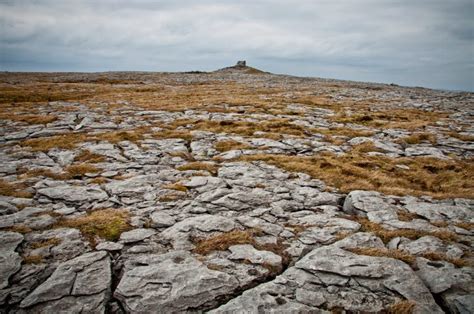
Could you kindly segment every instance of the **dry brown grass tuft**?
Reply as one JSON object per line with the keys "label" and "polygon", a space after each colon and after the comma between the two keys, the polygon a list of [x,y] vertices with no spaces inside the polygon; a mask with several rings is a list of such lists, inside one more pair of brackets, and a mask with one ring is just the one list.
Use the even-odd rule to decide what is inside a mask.
{"label": "dry brown grass tuft", "polygon": [[194,239],[195,245],[196,245],[192,252],[203,255],[206,255],[213,251],[225,251],[230,247],[234,245],[243,244],[247,244],[256,245],[255,237],[261,235],[263,231],[255,229],[249,229],[245,230],[235,230],[225,233],[220,234],[206,239]]}
{"label": "dry brown grass tuft", "polygon": [[282,269],[290,263],[290,255],[285,250],[287,246],[282,244],[280,240],[278,240],[277,244],[265,244],[261,245],[256,242],[255,237],[263,235],[262,231],[253,227],[252,229],[242,230],[235,230],[204,239],[192,239],[196,245],[192,252],[202,255],[206,255],[214,251],[223,251],[228,250],[232,245],[249,244],[258,250],[270,251],[282,257],[282,267],[280,267],[268,264],[262,264],[262,266],[268,269],[268,276],[274,276],[281,272]]}
{"label": "dry brown grass tuft", "polygon": [[398,220],[403,221],[412,221],[412,220],[421,218],[420,216],[414,213],[412,213],[404,211],[398,211],[397,214]]}
{"label": "dry brown grass tuft", "polygon": [[430,221],[430,225],[431,224],[435,226],[440,228],[444,228],[448,226],[449,224],[448,222],[440,220],[441,221]]}
{"label": "dry brown grass tuft", "polygon": [[44,260],[42,256],[38,255],[24,255],[23,258],[23,262],[26,264],[38,264],[43,263]]}
{"label": "dry brown grass tuft", "polygon": [[224,152],[232,150],[237,150],[250,149],[253,147],[247,144],[232,140],[227,140],[225,141],[220,141],[214,144],[214,148],[220,152]]}
{"label": "dry brown grass tuft", "polygon": [[153,134],[152,136],[157,139],[167,139],[176,138],[183,139],[187,141],[192,141],[193,137],[189,131],[177,130],[164,130]]}
{"label": "dry brown grass tuft", "polygon": [[474,228],[474,223],[470,222],[458,222],[454,224],[456,226],[462,228],[466,230],[473,230]]}
{"label": "dry brown grass tuft", "polygon": [[[323,153],[312,157],[260,154],[245,156],[238,158],[244,161],[263,161],[291,172],[302,172],[321,180],[345,193],[355,190],[373,190],[392,195],[412,195],[416,196],[429,195],[435,198],[453,198],[457,197],[474,198],[474,163],[467,160],[441,160],[433,158],[398,158],[394,159],[383,156],[368,156],[355,150],[340,156],[330,153]],[[408,172],[398,168],[399,163],[406,165],[411,168]]]}
{"label": "dry brown grass tuft", "polygon": [[31,193],[25,190],[27,188],[24,184],[18,183],[11,183],[4,180],[0,179],[0,195],[16,197],[21,198],[32,198],[33,196]]}
{"label": "dry brown grass tuft", "polygon": [[115,241],[119,239],[121,233],[133,229],[129,223],[129,214],[126,210],[112,209],[103,209],[90,212],[84,216],[69,219],[65,218],[61,219],[56,225],[56,227],[63,227],[79,229],[85,238],[88,239],[93,246],[95,245],[95,237],[97,236],[110,241]]}
{"label": "dry brown grass tuft", "polygon": [[360,144],[352,146],[352,154],[361,154],[371,152],[383,152],[383,150],[377,147],[376,147],[374,143],[370,141],[367,141]]}
{"label": "dry brown grass tuft", "polygon": [[6,231],[17,232],[22,234],[26,234],[32,232],[33,230],[29,227],[23,224],[19,224],[8,228],[2,229]]}
{"label": "dry brown grass tuft", "polygon": [[210,131],[208,132],[218,133],[237,134],[243,136],[253,136],[256,131],[268,133],[262,137],[280,138],[283,134],[296,136],[299,137],[305,137],[311,133],[302,126],[293,124],[287,119],[272,119],[274,120],[262,121],[257,123],[253,122],[239,121],[221,121],[199,120],[179,120],[175,121],[168,127],[172,129],[182,126],[190,126],[195,130]]}
{"label": "dry brown grass tuft", "polygon": [[178,151],[174,152],[170,152],[167,154],[173,157],[179,157],[184,160],[189,161],[195,161],[194,157],[191,153],[183,151]]}
{"label": "dry brown grass tuft", "polygon": [[398,237],[404,237],[413,240],[415,240],[421,237],[429,235],[437,237],[441,240],[449,242],[455,242],[458,240],[458,236],[454,233],[448,230],[443,230],[435,231],[431,232],[418,230],[408,229],[402,229],[390,230],[386,229],[380,224],[369,221],[367,218],[358,217],[353,219],[360,223],[362,232],[370,232],[374,234],[380,238],[384,243],[388,243],[392,239]]}
{"label": "dry brown grass tuft", "polygon": [[419,144],[423,142],[428,142],[432,144],[432,145],[436,145],[437,143],[437,139],[435,135],[431,133],[424,132],[422,133],[415,133],[407,137],[400,139],[400,142],[408,144]]}
{"label": "dry brown grass tuft", "polygon": [[451,258],[446,255],[447,254],[436,252],[426,252],[421,255],[421,256],[430,260],[435,261],[446,261],[456,266],[457,267],[461,267],[472,266],[470,262],[468,260],[460,258]]}
{"label": "dry brown grass tuft", "polygon": [[176,201],[182,198],[182,195],[177,194],[173,193],[169,193],[169,194],[164,195],[158,198],[160,199],[157,199],[161,202],[171,202]]}
{"label": "dry brown grass tuft", "polygon": [[177,170],[183,171],[190,170],[207,171],[211,173],[212,175],[216,175],[218,170],[218,166],[212,163],[202,162],[191,162],[184,165],[177,167]]}
{"label": "dry brown grass tuft", "polygon": [[0,114],[0,119],[5,120],[9,120],[18,122],[22,122],[33,125],[38,124],[47,124],[53,122],[57,120],[57,117],[53,115],[48,115],[18,114],[13,114],[9,113],[11,114]]}
{"label": "dry brown grass tuft", "polygon": [[390,314],[409,314],[413,313],[416,304],[414,301],[408,300],[404,300],[393,304],[387,309],[387,313]]}
{"label": "dry brown grass tuft", "polygon": [[449,136],[460,140],[463,141],[471,142],[474,141],[474,136],[470,135],[466,135],[458,133],[459,132],[452,131],[450,132],[448,132],[447,135],[449,135]]}
{"label": "dry brown grass tuft", "polygon": [[30,147],[32,151],[39,151],[46,152],[53,148],[64,149],[72,149],[76,147],[76,145],[87,140],[87,136],[82,133],[69,133],[69,134],[47,137],[31,139],[25,140],[20,143],[23,146]]}
{"label": "dry brown grass tuft", "polygon": [[167,189],[179,191],[183,192],[187,192],[188,191],[187,187],[179,183],[175,183],[173,184],[168,184],[161,186],[162,188]]}
{"label": "dry brown grass tuft", "polygon": [[148,128],[138,128],[128,131],[121,131],[102,133],[94,135],[90,139],[107,141],[114,144],[124,141],[128,141],[136,143],[144,139],[144,134],[148,132]]}
{"label": "dry brown grass tuft", "polygon": [[375,127],[392,128],[398,128],[410,130],[416,130],[431,125],[440,120],[448,117],[448,114],[443,112],[430,112],[417,109],[389,109],[378,111],[374,111],[359,109],[357,114],[347,115],[346,113],[342,112],[330,119],[340,123],[352,123]]}
{"label": "dry brown grass tuft", "polygon": [[94,165],[86,163],[82,163],[80,164],[73,165],[66,167],[66,171],[69,177],[74,178],[79,178],[84,176],[85,174],[90,173],[96,173],[100,171],[101,171],[101,169],[94,166]]}
{"label": "dry brown grass tuft", "polygon": [[351,138],[358,137],[368,137],[372,136],[376,133],[375,132],[366,130],[362,130],[354,129],[347,127],[345,128],[338,128],[324,129],[320,128],[314,129],[311,130],[312,133],[317,133],[332,136],[342,136]]}
{"label": "dry brown grass tuft", "polygon": [[51,170],[43,168],[38,168],[29,170],[22,169],[18,169],[17,173],[21,174],[20,178],[26,177],[24,178],[38,177],[42,176],[51,178],[57,180],[63,180],[67,179],[67,175],[66,175],[62,173],[56,173],[51,171]]}
{"label": "dry brown grass tuft", "polygon": [[103,184],[108,182],[107,178],[103,177],[97,177],[93,179],[90,182],[90,183],[95,184]]}
{"label": "dry brown grass tuft", "polygon": [[61,239],[57,238],[51,238],[49,239],[37,242],[30,243],[29,247],[30,246],[33,249],[50,246],[55,246],[61,243],[62,241]]}
{"label": "dry brown grass tuft", "polygon": [[406,263],[412,267],[415,267],[416,260],[415,256],[400,250],[393,249],[377,248],[362,247],[358,248],[353,248],[345,249],[355,254],[362,255],[380,257],[387,257],[397,259],[402,261]]}
{"label": "dry brown grass tuft", "polygon": [[84,150],[74,158],[74,161],[79,162],[97,163],[106,161],[106,157],[102,155],[97,154],[89,151],[90,150]]}

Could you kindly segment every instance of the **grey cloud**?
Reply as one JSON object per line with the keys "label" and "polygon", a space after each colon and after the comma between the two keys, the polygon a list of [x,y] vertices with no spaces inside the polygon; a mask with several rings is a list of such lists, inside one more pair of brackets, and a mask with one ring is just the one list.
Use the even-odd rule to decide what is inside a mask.
{"label": "grey cloud", "polygon": [[360,0],[356,1],[328,0],[271,1],[265,0],[141,1],[136,0],[100,1],[61,1],[46,0],[42,1],[12,1],[0,3],[0,68],[6,70],[68,70],[81,71],[128,70],[179,71],[197,69],[212,70],[244,58],[251,64],[266,70],[297,75],[320,76],[356,80],[391,82],[407,85],[419,85],[438,88],[474,90],[473,57],[473,5],[471,0],[440,1],[436,0]]}

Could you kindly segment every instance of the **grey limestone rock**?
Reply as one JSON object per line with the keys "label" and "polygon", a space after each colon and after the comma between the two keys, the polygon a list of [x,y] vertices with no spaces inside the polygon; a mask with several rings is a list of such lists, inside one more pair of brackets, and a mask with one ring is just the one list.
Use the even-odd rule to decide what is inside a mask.
{"label": "grey limestone rock", "polygon": [[8,279],[14,274],[21,268],[21,263],[22,259],[19,254],[15,251],[18,245],[23,241],[24,237],[20,233],[10,232],[0,232],[0,289],[6,288],[9,284]]}
{"label": "grey limestone rock", "polygon": [[218,304],[218,300],[232,293],[238,285],[237,280],[225,273],[209,269],[203,264],[186,252],[177,252],[162,257],[155,261],[149,261],[148,264],[142,265],[126,270],[113,296],[121,301],[127,312],[154,312],[158,310],[162,312],[182,312],[208,308]]}
{"label": "grey limestone rock", "polygon": [[44,313],[52,311],[57,311],[66,310],[71,313],[90,312],[95,312],[100,313],[105,311],[105,307],[110,295],[111,283],[111,275],[110,260],[106,252],[102,252],[87,253],[59,265],[52,275],[32,292],[21,302],[20,307],[29,311]]}
{"label": "grey limestone rock", "polygon": [[98,188],[91,187],[75,186],[65,184],[60,186],[43,188],[38,190],[38,194],[43,195],[51,199],[63,200],[63,201],[75,203],[80,203],[106,200],[109,196],[104,191]]}

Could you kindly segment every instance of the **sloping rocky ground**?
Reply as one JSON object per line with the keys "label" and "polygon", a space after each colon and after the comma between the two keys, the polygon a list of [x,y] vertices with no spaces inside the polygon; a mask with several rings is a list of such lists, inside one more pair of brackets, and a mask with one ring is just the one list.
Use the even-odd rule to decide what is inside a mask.
{"label": "sloping rocky ground", "polygon": [[237,67],[211,73],[102,73],[0,74],[1,123],[0,128],[0,295],[1,313],[103,313],[157,313],[180,312],[249,313],[328,313],[333,312],[474,313],[473,255],[474,191],[474,117],[473,94],[384,85],[274,75],[246,67]]}

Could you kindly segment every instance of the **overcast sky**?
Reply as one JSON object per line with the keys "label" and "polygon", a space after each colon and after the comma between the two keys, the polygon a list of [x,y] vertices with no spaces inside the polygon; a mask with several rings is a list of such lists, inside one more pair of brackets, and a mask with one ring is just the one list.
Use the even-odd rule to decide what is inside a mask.
{"label": "overcast sky", "polygon": [[56,0],[20,1],[0,0],[0,69],[12,71],[95,71],[128,70],[165,71],[211,70],[230,65],[241,59],[247,60],[248,64],[267,71],[297,75],[392,83],[404,85],[474,91],[474,0],[243,0],[230,1],[222,0],[120,0],[116,1],[94,0]]}

